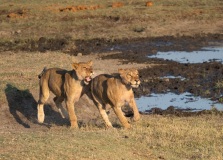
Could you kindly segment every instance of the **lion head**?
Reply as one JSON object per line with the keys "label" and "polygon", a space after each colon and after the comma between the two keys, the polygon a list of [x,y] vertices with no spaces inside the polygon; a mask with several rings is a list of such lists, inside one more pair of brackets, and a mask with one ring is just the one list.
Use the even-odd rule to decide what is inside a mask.
{"label": "lion head", "polygon": [[129,85],[134,88],[138,88],[140,84],[140,82],[138,70],[134,69],[119,69],[118,71],[123,82],[124,83],[128,85]]}
{"label": "lion head", "polygon": [[91,76],[93,75],[92,61],[88,61],[90,62],[84,62],[74,63],[72,64],[73,68],[76,72],[76,74],[79,80],[84,80],[84,82],[87,86],[88,85],[92,78]]}

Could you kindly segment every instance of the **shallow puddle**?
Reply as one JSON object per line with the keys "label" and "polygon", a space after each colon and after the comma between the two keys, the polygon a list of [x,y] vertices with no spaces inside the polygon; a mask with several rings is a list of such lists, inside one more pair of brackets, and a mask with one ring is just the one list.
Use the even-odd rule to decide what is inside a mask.
{"label": "shallow puddle", "polygon": [[161,52],[157,52],[157,54],[149,56],[147,57],[152,58],[159,58],[167,60],[171,60],[176,61],[180,63],[200,63],[213,61],[217,61],[223,63],[223,47],[206,47],[208,48],[203,48],[199,51],[188,52],[184,51],[177,51]]}
{"label": "shallow puddle", "polygon": [[205,110],[210,110],[213,106],[219,110],[223,111],[223,104],[214,102],[209,99],[202,98],[198,96],[199,97],[194,96],[190,93],[187,92],[179,95],[169,92],[170,93],[160,94],[155,94],[153,93],[151,94],[147,97],[144,96],[140,98],[136,98],[136,102],[139,109],[139,111],[144,112],[146,111],[147,112],[151,110],[153,108],[160,108],[164,110],[168,108],[170,106],[172,106],[179,109],[189,109],[190,111]]}
{"label": "shallow puddle", "polygon": [[181,76],[175,76],[170,75],[166,76],[160,77],[160,79],[180,79],[182,81],[186,80],[186,78]]}

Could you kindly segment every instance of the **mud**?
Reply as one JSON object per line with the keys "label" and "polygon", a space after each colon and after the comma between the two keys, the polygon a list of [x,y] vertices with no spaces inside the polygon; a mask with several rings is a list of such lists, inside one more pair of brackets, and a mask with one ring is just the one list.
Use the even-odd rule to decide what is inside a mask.
{"label": "mud", "polygon": [[[146,39],[132,42],[128,42],[124,44],[120,43],[112,47],[112,50],[118,50],[122,52],[122,54],[114,55],[110,55],[103,58],[115,58],[122,59],[126,60],[126,63],[138,62],[142,63],[157,64],[157,67],[147,68],[140,70],[140,72],[142,83],[139,89],[135,90],[135,94],[138,98],[142,95],[147,95],[151,93],[164,93],[170,91],[176,93],[190,92],[191,93],[198,96],[212,98],[213,100],[217,100],[222,98],[223,88],[218,85],[223,79],[223,65],[218,62],[203,63],[193,64],[183,64],[172,61],[159,59],[155,59],[147,58],[148,55],[154,54],[159,51],[192,51],[199,50],[203,47],[207,47],[209,45],[218,44],[222,45],[223,35],[207,35],[205,36],[183,37],[178,38],[172,37],[166,37],[150,39]],[[179,78],[170,79],[166,78],[163,79],[159,77],[169,76],[167,75],[175,76],[179,76],[187,79],[183,81]]]}
{"label": "mud", "polygon": [[163,110],[159,108],[152,108],[152,109],[145,112],[139,112],[143,115],[154,114],[163,115],[165,116],[172,115],[180,117],[187,117],[194,116],[198,116],[206,114],[215,115],[223,116],[223,112],[219,111],[215,109],[209,110],[204,110],[195,112],[191,112],[191,110],[189,109],[176,109],[175,107],[171,106],[170,106],[165,110]]}

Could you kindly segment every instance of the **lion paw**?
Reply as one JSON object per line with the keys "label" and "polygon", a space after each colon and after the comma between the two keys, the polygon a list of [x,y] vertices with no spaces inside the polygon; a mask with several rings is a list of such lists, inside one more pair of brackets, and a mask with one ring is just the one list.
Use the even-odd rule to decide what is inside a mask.
{"label": "lion paw", "polygon": [[44,121],[45,115],[43,114],[38,114],[38,121],[39,123],[43,123]]}
{"label": "lion paw", "polygon": [[140,117],[138,115],[137,117],[133,117],[130,119],[134,122],[135,122],[140,120]]}

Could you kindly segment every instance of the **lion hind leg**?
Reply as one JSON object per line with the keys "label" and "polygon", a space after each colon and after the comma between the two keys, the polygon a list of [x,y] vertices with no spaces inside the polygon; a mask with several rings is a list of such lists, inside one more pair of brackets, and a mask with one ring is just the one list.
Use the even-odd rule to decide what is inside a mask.
{"label": "lion hind leg", "polygon": [[64,110],[66,109],[62,106],[62,103],[64,99],[63,97],[55,97],[54,100],[55,103],[62,118],[69,118],[67,111],[68,110]]}
{"label": "lion hind leg", "polygon": [[38,112],[37,115],[38,121],[39,123],[43,123],[45,118],[44,109],[44,105],[47,100],[49,97],[49,89],[47,83],[42,83],[44,84],[40,85],[40,88],[39,99],[37,107]]}
{"label": "lion hind leg", "polygon": [[38,116],[37,114],[38,121],[39,123],[43,123],[45,118],[44,109],[44,104],[38,104],[37,108],[38,110]]}
{"label": "lion hind leg", "polygon": [[110,121],[109,120],[108,116],[105,109],[105,105],[101,105],[103,104],[99,98],[94,94],[92,92],[92,95],[91,95],[93,99],[94,104],[96,105],[103,120],[104,120],[106,127],[107,128],[113,128],[113,127]]}
{"label": "lion hind leg", "polygon": [[105,123],[107,129],[108,128],[112,128],[113,127],[110,121],[109,120],[108,116],[105,109],[104,110],[105,106],[104,108],[100,103],[97,103],[97,106],[102,117]]}
{"label": "lion hind leg", "polygon": [[121,107],[115,106],[113,108],[114,111],[121,123],[124,127],[124,128],[128,129],[132,127],[131,126],[126,118],[123,113],[121,109]]}

